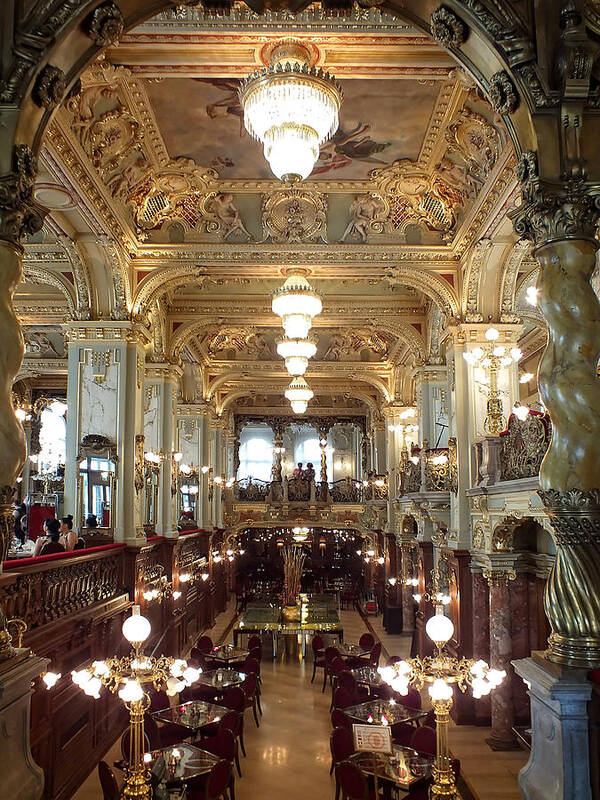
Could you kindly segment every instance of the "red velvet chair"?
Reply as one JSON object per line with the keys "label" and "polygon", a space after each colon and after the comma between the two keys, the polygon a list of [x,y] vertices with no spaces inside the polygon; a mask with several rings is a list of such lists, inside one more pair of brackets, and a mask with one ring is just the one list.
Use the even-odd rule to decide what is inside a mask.
{"label": "red velvet chair", "polygon": [[119,786],[112,770],[108,764],[104,761],[100,761],[98,765],[98,773],[102,791],[103,800],[119,800],[120,794]]}
{"label": "red velvet chair", "polygon": [[400,695],[400,702],[405,706],[412,709],[420,710],[422,706],[422,699],[419,690],[410,687],[406,696]]}
{"label": "red velvet chair", "polygon": [[188,784],[188,789],[187,796],[188,800],[227,800],[227,794],[230,786],[232,773],[232,767],[230,763],[223,759],[218,762],[207,776],[194,781],[193,786],[191,780]]}
{"label": "red velvet chair", "polygon": [[410,747],[422,753],[433,755],[436,755],[436,732],[433,728],[426,726],[421,726],[414,730],[414,731],[410,741]]}
{"label": "red velvet chair", "polygon": [[366,650],[371,650],[375,642],[375,637],[370,632],[366,632],[361,635],[359,641],[359,645]]}
{"label": "red velvet chair", "polygon": [[[237,752],[237,742],[233,733],[221,724],[217,735],[206,740],[202,740],[202,748],[224,760],[232,764],[236,760]],[[231,800],[235,800],[235,775],[232,768],[229,790]],[[238,770],[239,768],[239,758],[238,760]]]}
{"label": "red velvet chair", "polygon": [[[330,736],[330,748],[332,759],[330,771],[330,776],[334,771],[336,764],[346,760],[355,752],[353,737],[351,730],[345,727],[334,728]],[[335,800],[339,800],[340,791],[341,789],[336,777],[336,795]]]}
{"label": "red velvet chair", "polygon": [[356,694],[347,688],[341,687],[335,690],[333,698],[333,708],[342,709],[355,705],[359,702]]}
{"label": "red velvet chair", "polygon": [[196,644],[196,648],[204,655],[210,654],[214,647],[211,637],[207,635],[202,635],[198,640]]}
{"label": "red velvet chair", "polygon": [[333,728],[344,727],[351,731],[353,723],[351,719],[340,709],[334,709],[331,714],[331,722]]}
{"label": "red velvet chair", "polygon": [[255,648],[259,648],[262,653],[262,642],[261,638],[257,635],[253,635],[249,637],[247,646],[249,651]]}
{"label": "red velvet chair", "polygon": [[386,662],[386,666],[392,666],[397,663],[405,659],[399,656],[392,656],[388,658]]}
{"label": "red velvet chair", "polygon": [[311,679],[311,683],[313,683],[316,675],[317,668],[325,668],[324,644],[323,637],[316,635],[312,637],[311,645],[313,656],[313,671]]}
{"label": "red velvet chair", "polygon": [[339,785],[341,790],[343,800],[374,800],[375,796],[373,791],[369,789],[368,783],[366,778],[358,766],[350,761],[343,761],[335,765],[335,769],[336,777],[336,781]]}
{"label": "red velvet chair", "polygon": [[259,722],[257,710],[257,699],[258,677],[254,672],[247,675],[247,676],[241,686],[245,696],[245,708],[252,708],[253,714],[255,721],[256,727],[259,727]]}
{"label": "red velvet chair", "polygon": [[324,693],[327,682],[328,676],[331,680],[332,671],[331,673],[332,664],[335,658],[339,657],[339,651],[334,647],[326,647],[325,652],[324,679],[322,689]]}

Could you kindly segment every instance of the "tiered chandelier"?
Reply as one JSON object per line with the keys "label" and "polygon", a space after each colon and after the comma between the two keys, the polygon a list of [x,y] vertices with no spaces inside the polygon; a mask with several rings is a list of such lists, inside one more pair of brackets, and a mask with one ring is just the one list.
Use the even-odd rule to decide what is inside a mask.
{"label": "tiered chandelier", "polygon": [[320,147],[331,138],[338,128],[342,91],[336,80],[327,72],[311,64],[311,50],[295,40],[285,40],[274,47],[270,54],[269,65],[249,75],[242,83],[239,90],[240,103],[244,111],[244,123],[249,134],[263,144],[265,157],[277,179],[293,182],[305,179],[310,175],[319,156]]}
{"label": "tiered chandelier", "polygon": [[287,271],[284,285],[272,292],[272,311],[282,319],[285,336],[277,340],[277,353],[284,358],[287,371],[294,378],[285,392],[285,397],[290,401],[293,411],[298,414],[304,413],[314,394],[302,376],[306,371],[310,357],[315,355],[317,348],[315,337],[309,335],[313,319],[322,309],[322,300],[309,283],[305,270],[295,268]]}

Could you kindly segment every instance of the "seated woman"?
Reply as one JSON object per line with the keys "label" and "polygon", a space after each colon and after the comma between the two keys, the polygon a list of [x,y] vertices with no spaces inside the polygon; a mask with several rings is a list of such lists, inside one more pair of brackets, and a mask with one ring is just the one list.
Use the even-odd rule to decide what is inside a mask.
{"label": "seated woman", "polygon": [[78,543],[78,537],[76,533],[73,529],[73,515],[68,515],[62,518],[60,525],[60,533],[61,535],[59,541],[64,546],[66,551],[71,551],[75,549]]}
{"label": "seated woman", "polygon": [[39,537],[36,542],[33,556],[43,555],[47,555],[55,553],[65,552],[65,547],[60,542],[60,524],[58,520],[54,518],[45,519],[44,526],[45,536]]}

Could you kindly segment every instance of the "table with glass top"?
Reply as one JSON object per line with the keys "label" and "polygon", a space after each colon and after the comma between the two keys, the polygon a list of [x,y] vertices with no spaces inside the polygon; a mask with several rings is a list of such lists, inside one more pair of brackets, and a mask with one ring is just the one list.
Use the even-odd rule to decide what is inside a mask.
{"label": "table with glass top", "polygon": [[220,721],[230,710],[229,708],[208,702],[196,700],[188,701],[188,702],[154,712],[153,715],[158,722],[171,723],[186,728],[194,733],[207,726]]}
{"label": "table with glass top", "polygon": [[[377,776],[379,781],[385,781],[394,786],[407,791],[417,783],[430,777],[435,757],[431,755],[419,753],[411,748],[393,744],[392,754],[378,753],[376,757]],[[349,758],[356,763],[364,774],[370,776],[374,774],[374,764],[373,753],[356,753]]]}
{"label": "table with glass top", "polygon": [[[182,741],[174,746],[153,750],[144,754],[144,762],[155,775],[157,779],[164,779],[168,786],[172,784],[179,784],[196,777],[209,773],[215,764],[219,762],[219,757],[194,745]],[[125,759],[115,762],[115,767],[122,770],[127,769],[128,763]],[[160,768],[160,758],[164,763],[163,769]]]}
{"label": "table with glass top", "polygon": [[240,648],[235,645],[227,644],[213,648],[213,650],[206,654],[207,661],[216,661],[223,662],[224,666],[232,662],[237,662],[244,661],[249,654],[249,649]]}
{"label": "table with glass top", "polygon": [[215,690],[217,694],[221,694],[230,687],[240,685],[246,679],[246,674],[230,668],[226,667],[203,671],[196,685],[208,686]]}
{"label": "table with glass top", "polygon": [[296,620],[284,619],[282,607],[273,605],[265,606],[264,604],[256,605],[249,603],[247,608],[238,624],[233,630],[234,645],[238,642],[240,636],[247,635],[271,634],[273,642],[273,657],[277,656],[278,637],[300,635],[302,644],[302,657],[306,655],[306,636],[318,633],[334,634],[342,641],[343,631],[335,604],[331,602],[330,598],[301,594]]}
{"label": "table with glass top", "polygon": [[355,721],[363,724],[386,725],[394,725],[403,722],[413,722],[425,717],[427,712],[405,706],[393,700],[387,701],[377,699],[344,708],[343,713]]}
{"label": "table with glass top", "polygon": [[358,684],[367,686],[371,689],[376,689],[381,687],[384,682],[381,677],[377,669],[373,667],[366,666],[350,670],[350,674],[354,677]]}

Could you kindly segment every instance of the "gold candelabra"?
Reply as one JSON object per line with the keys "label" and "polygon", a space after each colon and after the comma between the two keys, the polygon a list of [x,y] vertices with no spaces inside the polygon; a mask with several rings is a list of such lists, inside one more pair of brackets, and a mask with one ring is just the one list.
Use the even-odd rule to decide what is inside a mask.
{"label": "gold candelabra", "polygon": [[449,713],[453,703],[453,684],[464,693],[470,685],[475,699],[480,698],[499,685],[506,676],[505,670],[490,669],[486,662],[463,658],[455,658],[443,652],[443,648],[453,635],[454,629],[452,621],[444,615],[442,606],[438,605],[434,616],[427,621],[426,632],[438,649],[435,655],[422,658],[418,657],[397,663],[388,667],[380,667],[379,672],[383,680],[402,695],[407,695],[409,684],[421,689],[427,684],[436,719],[436,756],[433,768],[433,781],[429,795],[430,800],[460,800],[455,783],[455,778],[448,746]]}
{"label": "gold candelabra", "polygon": [[[432,579],[431,587],[426,589],[423,593],[414,593],[413,597],[417,603],[423,601],[437,605],[448,605],[451,600],[450,596],[445,592],[441,591],[440,584],[441,574],[439,568],[435,567],[430,572]],[[410,585],[418,586],[418,582],[414,583],[415,579],[411,579]]]}
{"label": "gold candelabra", "polygon": [[496,328],[490,327],[485,331],[485,338],[490,344],[484,348],[478,347],[463,353],[464,359],[472,366],[480,366],[484,369],[489,370],[489,387],[484,387],[488,397],[484,428],[485,432],[492,435],[498,435],[506,426],[506,420],[503,414],[503,406],[498,385],[498,377],[501,368],[508,366],[519,361],[522,356],[521,350],[517,347],[512,347],[508,353],[504,346],[496,344],[500,334]]}
{"label": "gold candelabra", "polygon": [[[88,695],[97,699],[103,686],[119,696],[129,711],[130,719],[130,750],[126,781],[121,796],[126,800],[151,800],[150,774],[144,760],[144,715],[150,703],[146,688],[152,686],[157,690],[165,690],[169,696],[175,695],[198,680],[202,670],[188,665],[185,660],[164,656],[155,657],[143,655],[142,646],[150,634],[151,629],[150,622],[139,613],[139,606],[133,606],[132,615],[125,620],[122,627],[123,636],[132,644],[132,652],[126,657],[115,656],[106,660],[94,661],[89,667],[71,673],[73,682]],[[54,686],[60,675],[45,673],[44,680],[49,689]]]}

